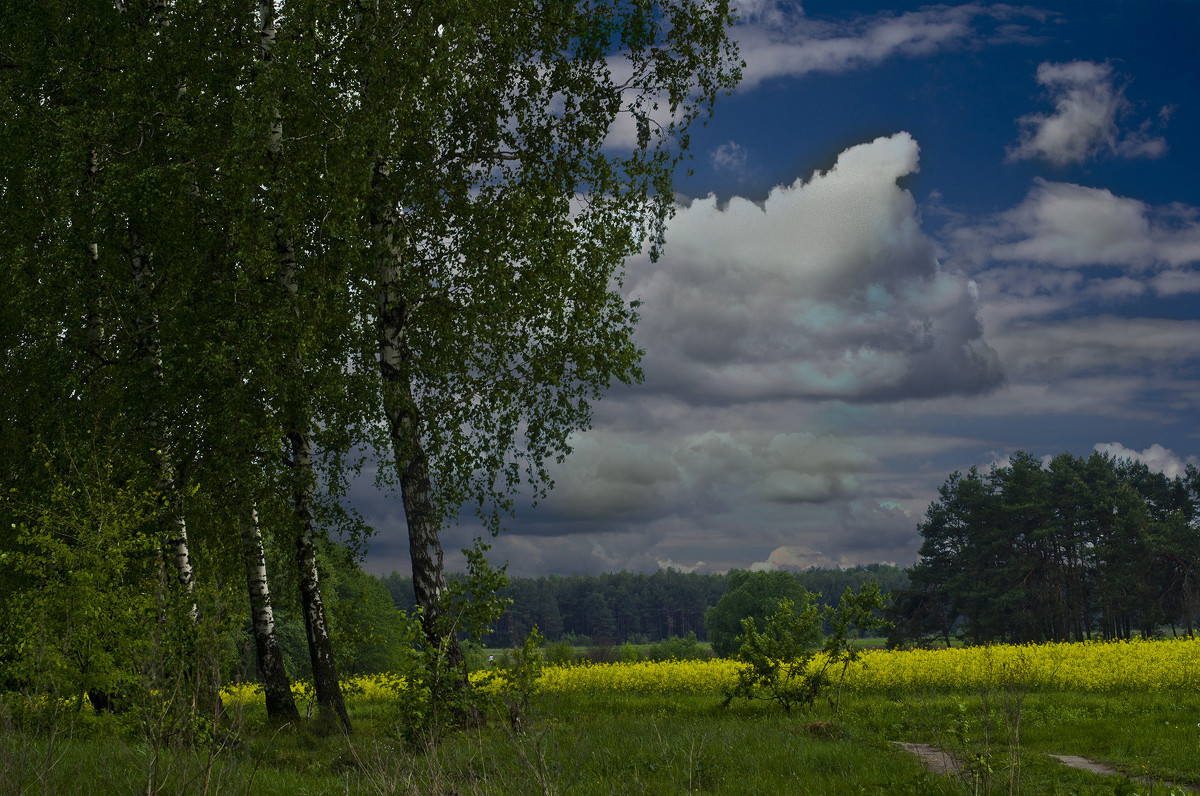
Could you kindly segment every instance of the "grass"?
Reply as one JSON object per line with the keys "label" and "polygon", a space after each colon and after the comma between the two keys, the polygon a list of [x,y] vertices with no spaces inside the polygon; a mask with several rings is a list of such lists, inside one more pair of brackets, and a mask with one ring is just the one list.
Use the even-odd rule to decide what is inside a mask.
{"label": "grass", "polygon": [[[1046,757],[1044,753],[1077,754],[1108,762],[1126,773],[1200,786],[1200,694],[1195,692],[1152,695],[1037,692],[1014,694],[944,690],[915,693],[845,694],[837,716],[825,703],[789,715],[767,704],[736,703],[723,711],[711,695],[639,695],[615,692],[544,695],[519,734],[497,717],[419,750],[401,743],[396,711],[386,704],[368,703],[355,706],[356,735],[320,732],[315,722],[272,728],[257,708],[231,716],[217,736],[219,744],[153,749],[130,721],[68,713],[38,731],[17,732],[11,720],[0,721],[0,791],[7,793],[93,793],[414,794],[712,794],[1010,793],[1076,793],[1080,794],[1165,793],[1169,790],[1069,769]],[[988,768],[966,782],[929,774],[891,741],[935,742],[964,756],[984,755]],[[1018,754],[1010,757],[1009,731],[1016,715],[1020,717]]]}

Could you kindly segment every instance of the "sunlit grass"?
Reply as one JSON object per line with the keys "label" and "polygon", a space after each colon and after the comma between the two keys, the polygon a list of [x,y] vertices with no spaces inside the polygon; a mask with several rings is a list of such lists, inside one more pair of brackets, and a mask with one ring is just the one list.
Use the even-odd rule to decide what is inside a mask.
{"label": "sunlit grass", "polygon": [[[931,775],[892,741],[931,743],[990,759],[991,793],[1007,793],[1008,777],[1019,771],[1020,792],[1100,794],[1169,792],[1062,767],[1047,754],[1078,754],[1111,764],[1127,774],[1199,784],[1200,756],[1200,641],[979,647],[900,652],[869,650],[847,671],[847,686],[837,711],[825,700],[786,715],[774,705],[741,703],[722,710],[720,694],[736,677],[737,663],[721,660],[563,666],[546,668],[533,707],[519,731],[512,730],[502,708],[483,724],[448,733],[430,750],[403,742],[403,678],[386,675],[349,678],[344,685],[356,735],[322,734],[315,725],[279,726],[266,722],[261,689],[252,685],[231,686],[223,692],[231,716],[241,716],[237,741],[221,752],[220,776],[236,790],[264,793],[433,793],[488,794],[537,793],[607,794],[612,793],[970,793],[980,785]],[[144,776],[148,752],[131,738],[111,746],[104,769],[88,773],[103,733],[68,743],[53,775],[57,783],[90,781],[124,789]],[[185,775],[204,761],[167,749],[163,764]],[[297,683],[294,690],[303,716],[313,697],[309,684]],[[1007,745],[1019,721],[1019,747]]]}

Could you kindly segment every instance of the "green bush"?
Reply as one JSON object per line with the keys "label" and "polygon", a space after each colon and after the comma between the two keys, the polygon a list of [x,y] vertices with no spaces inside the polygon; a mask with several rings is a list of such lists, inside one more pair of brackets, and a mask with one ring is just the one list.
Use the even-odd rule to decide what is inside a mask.
{"label": "green bush", "polygon": [[[850,642],[852,631],[867,632],[882,629],[887,623],[875,616],[885,602],[876,583],[868,583],[855,593],[848,587],[836,607],[817,608],[814,596],[803,590],[799,605],[785,598],[774,613],[768,617],[761,634],[752,616],[742,621],[743,632],[735,659],[747,665],[739,671],[737,683],[725,696],[726,707],[735,698],[760,699],[778,702],[787,713],[794,705],[811,705],[825,688],[833,683],[829,672],[840,667],[837,696],[829,700],[835,711],[840,703],[841,685],[849,665],[860,656],[861,650]],[[824,651],[825,656],[820,666],[815,668],[810,665],[818,650]],[[825,622],[833,629],[828,637],[822,639],[822,627]]]}
{"label": "green bush", "polygon": [[458,633],[465,633],[475,649],[492,623],[502,615],[511,601],[500,594],[507,580],[503,567],[497,569],[491,566],[485,554],[490,547],[477,538],[472,549],[462,549],[468,560],[467,576],[451,582],[442,596],[436,636],[443,641],[437,645],[431,644],[421,621],[421,607],[407,616],[403,611],[397,624],[399,648],[402,652],[397,661],[396,673],[408,683],[394,705],[394,720],[403,738],[414,745],[421,745],[436,739],[452,727],[479,715],[482,697],[477,690],[470,688],[467,675],[471,645],[461,658],[455,659],[450,653],[448,640]]}
{"label": "green bush", "polygon": [[538,681],[544,668],[544,660],[540,647],[543,641],[543,637],[535,624],[523,644],[504,654],[505,663],[489,670],[488,679],[499,684],[499,701],[506,710],[513,729],[520,730],[525,717],[530,711],[532,698],[538,687]]}
{"label": "green bush", "polygon": [[680,660],[702,660],[711,657],[709,653],[701,647],[694,632],[690,632],[686,637],[673,636],[650,645],[646,657],[653,661]]}
{"label": "green bush", "polygon": [[596,645],[588,648],[585,654],[586,659],[593,663],[617,663],[620,659],[620,648],[614,645]]}
{"label": "green bush", "polygon": [[558,640],[546,645],[544,655],[546,663],[550,665],[564,666],[573,664],[577,660],[575,651],[571,644],[565,640]]}
{"label": "green bush", "polygon": [[824,668],[810,673],[807,668],[821,641],[821,613],[814,604],[812,595],[805,591],[798,607],[789,598],[781,600],[777,610],[767,618],[763,632],[759,633],[754,617],[743,619],[741,643],[735,659],[747,665],[738,672],[738,679],[733,689],[726,693],[724,704],[728,705],[734,698],[761,699],[778,702],[787,712],[796,704],[812,704],[826,680]]}
{"label": "green bush", "polygon": [[760,625],[777,610],[782,600],[790,600],[794,605],[803,604],[808,599],[808,593],[791,573],[782,571],[772,572],[732,571],[729,575],[726,591],[715,606],[709,608],[705,615],[705,622],[714,653],[720,656],[731,656],[737,652],[744,618],[752,618]]}

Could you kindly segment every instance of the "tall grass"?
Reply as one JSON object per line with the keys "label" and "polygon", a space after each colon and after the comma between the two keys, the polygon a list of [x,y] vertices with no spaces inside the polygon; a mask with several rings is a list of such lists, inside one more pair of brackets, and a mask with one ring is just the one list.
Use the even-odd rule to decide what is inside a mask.
{"label": "tall grass", "polygon": [[[355,736],[321,732],[315,724],[272,726],[251,690],[225,700],[227,710],[212,731],[176,740],[158,739],[128,716],[99,715],[54,699],[0,698],[0,793],[364,794],[654,794],[697,793],[760,794],[1168,793],[1168,788],[1068,769],[1046,755],[1079,754],[1113,765],[1126,775],[1200,785],[1200,691],[1194,684],[1098,689],[1057,687],[1048,681],[1019,676],[1020,668],[997,666],[991,680],[894,684],[846,691],[836,714],[825,701],[789,716],[771,705],[739,704],[721,710],[718,690],[696,687],[700,663],[575,667],[568,671],[593,680],[537,694],[517,730],[500,701],[482,724],[411,744],[395,694],[404,684],[392,678],[363,679],[350,693]],[[948,749],[965,762],[960,777],[931,775],[894,741],[929,743]]]}

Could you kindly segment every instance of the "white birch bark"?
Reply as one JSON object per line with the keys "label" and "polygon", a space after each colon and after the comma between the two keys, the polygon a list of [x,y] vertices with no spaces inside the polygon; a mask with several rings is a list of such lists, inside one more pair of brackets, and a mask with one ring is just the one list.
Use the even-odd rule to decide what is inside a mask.
{"label": "white birch bark", "polygon": [[[312,460],[312,437],[308,427],[308,406],[301,406],[291,420],[287,436],[291,449],[291,465],[294,475],[294,509],[297,521],[296,556],[300,594],[317,702],[320,711],[331,711],[347,732],[352,731],[335,665],[326,613],[321,595],[315,543],[316,532],[312,509],[315,476]],[[299,302],[299,287],[295,246],[287,232],[285,221],[280,213],[274,220],[274,234],[281,282],[292,301],[297,324],[302,327],[304,320]],[[265,63],[271,63],[276,32],[274,0],[259,0],[260,58]],[[276,108],[268,139],[268,160],[276,174],[283,160],[283,126],[280,112]],[[296,373],[303,377],[304,363],[297,354],[295,359]]]}
{"label": "white birch bark", "polygon": [[267,712],[270,718],[298,720],[299,716],[283,662],[283,655],[275,631],[275,623],[271,601],[263,542],[256,505],[252,506],[248,522],[245,516],[240,518],[243,549],[254,636],[255,636],[258,673],[263,682]]}
{"label": "white birch bark", "polygon": [[302,431],[294,431],[288,435],[292,450],[292,465],[297,471],[294,505],[299,528],[296,553],[299,577],[299,585],[318,707],[323,711],[331,711],[347,732],[352,730],[337,674],[327,620],[320,589],[319,575],[316,563],[315,524],[311,509],[313,492],[312,469],[312,455],[310,434]]}
{"label": "white birch bark", "polygon": [[464,659],[455,633],[444,636],[437,623],[441,614],[440,597],[445,589],[444,558],[440,537],[440,518],[435,501],[427,456],[422,443],[420,415],[411,387],[412,353],[407,341],[409,308],[400,291],[402,274],[394,210],[389,205],[384,195],[387,172],[385,164],[377,162],[372,180],[374,195],[370,221],[377,252],[377,323],[379,338],[379,360],[383,392],[383,409],[387,419],[395,463],[399,476],[407,526],[415,596],[423,611],[423,628],[430,643],[445,647],[450,664],[456,665]]}
{"label": "white birch bark", "polygon": [[[178,505],[179,485],[176,478],[175,466],[165,428],[165,414],[161,405],[152,409],[150,435],[155,466],[158,472],[161,510],[167,515],[169,528],[164,531],[163,541],[173,561],[177,579],[190,603],[188,614],[194,624],[198,618],[198,607],[195,600],[196,578],[191,559],[185,516]],[[157,329],[158,319],[152,298],[155,277],[152,264],[144,251],[136,226],[130,220],[129,237],[129,255],[137,309],[135,321],[135,344],[142,359],[148,365],[155,383],[160,386],[164,383],[160,343]],[[165,0],[153,0],[150,7],[149,25],[160,30],[168,29],[170,20],[166,17],[167,5]],[[93,150],[87,167],[88,177],[94,176],[97,164]],[[94,243],[89,247],[93,257],[99,259],[98,247]],[[123,14],[127,9],[125,3],[118,0],[116,9]]]}
{"label": "white birch bark", "polygon": [[[149,436],[154,463],[158,473],[160,497],[160,509],[167,519],[163,534],[163,542],[173,562],[177,579],[189,602],[188,614],[194,623],[198,617],[198,608],[195,600],[196,578],[192,564],[185,516],[178,505],[180,486],[177,481],[163,409],[160,404],[151,410]],[[152,298],[155,277],[151,263],[143,250],[137,230],[131,224],[130,233],[130,262],[138,309],[135,321],[135,335],[138,352],[150,371],[155,384],[161,386],[164,381],[162,357],[157,329],[158,321]]]}

